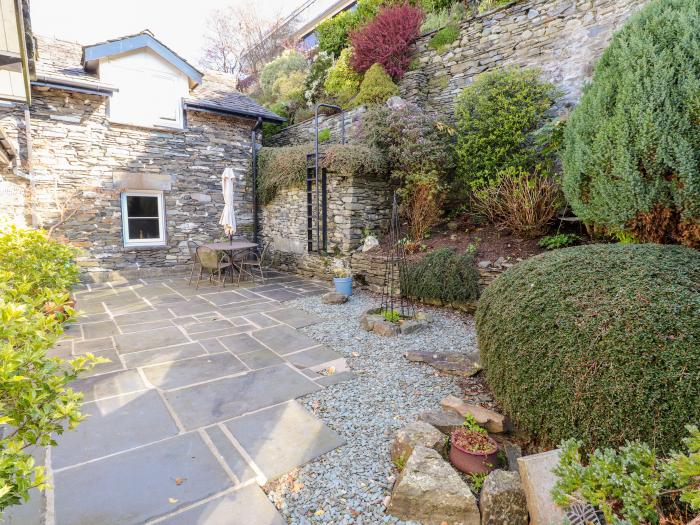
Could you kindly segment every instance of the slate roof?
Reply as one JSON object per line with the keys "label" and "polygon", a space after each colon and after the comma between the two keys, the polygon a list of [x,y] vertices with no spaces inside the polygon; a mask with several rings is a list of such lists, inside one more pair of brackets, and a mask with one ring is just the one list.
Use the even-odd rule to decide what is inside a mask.
{"label": "slate roof", "polygon": [[[205,71],[201,84],[195,87],[185,101],[186,106],[192,110],[205,109],[253,118],[261,117],[266,120],[282,122],[282,118],[236,90],[236,79],[232,75],[211,71]],[[36,62],[37,80],[72,84],[77,83],[96,88],[109,89],[114,87],[100,81],[97,75],[86,72],[82,64],[83,46],[77,43],[47,37],[37,36],[37,58]]]}

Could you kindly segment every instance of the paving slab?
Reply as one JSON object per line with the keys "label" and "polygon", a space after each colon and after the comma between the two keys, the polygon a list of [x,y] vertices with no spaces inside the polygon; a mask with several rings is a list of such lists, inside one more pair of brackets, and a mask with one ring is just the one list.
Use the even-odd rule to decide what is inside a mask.
{"label": "paving slab", "polygon": [[344,444],[344,440],[321,421],[310,414],[296,401],[276,406],[237,418],[227,423],[226,426],[259,468],[269,480],[277,477],[303,464]]}
{"label": "paving slab", "polygon": [[99,322],[82,324],[83,335],[85,339],[101,339],[108,336],[119,334],[119,330],[116,324],[112,321],[103,321]]}
{"label": "paving slab", "polygon": [[289,308],[268,312],[265,314],[272,318],[295,328],[299,328],[318,323],[321,319],[317,316],[299,309]]}
{"label": "paving slab", "polygon": [[186,429],[190,429],[219,422],[317,391],[320,387],[310,380],[286,365],[279,365],[232,378],[227,378],[164,393],[166,399],[177,414]]}
{"label": "paving slab", "polygon": [[254,331],[252,332],[252,336],[279,354],[284,355],[318,345],[318,343],[312,339],[292,328],[288,326],[281,325]]}
{"label": "paving slab", "polygon": [[[133,324],[139,324],[147,322],[161,321],[173,318],[173,316],[167,309],[161,308],[159,309],[135,313],[125,314],[114,316],[114,321],[120,326],[125,326]],[[179,301],[183,301],[181,297]]]}
{"label": "paving slab", "polygon": [[315,381],[319,384],[326,386],[330,386],[344,382],[350,380],[355,379],[356,375],[349,371],[345,371],[330,375],[322,375]]}
{"label": "paving slab", "polygon": [[286,525],[286,521],[282,517],[260,488],[256,486],[247,486],[212,500],[169,518],[162,522],[163,525]]}
{"label": "paving slab", "polygon": [[285,356],[286,359],[295,366],[299,368],[310,368],[325,364],[342,358],[344,356],[324,345],[323,346],[319,346],[293,354]]}
{"label": "paving slab", "polygon": [[161,389],[171,389],[232,375],[247,370],[246,366],[234,356],[227,352],[226,353],[211,355],[209,354],[184,360],[144,367],[143,372],[150,383]]}
{"label": "paving slab", "polygon": [[187,316],[213,311],[217,308],[212,303],[203,299],[197,297],[186,301],[171,304],[166,307],[177,317]]}
{"label": "paving slab", "polygon": [[[265,328],[277,325],[281,323],[264,314],[260,313],[252,313],[243,316],[243,319],[247,320],[248,323],[253,323],[258,328]],[[234,318],[234,323],[236,322]]]}
{"label": "paving slab", "polygon": [[225,329],[226,328],[231,328],[234,326],[230,322],[224,319],[217,319],[215,320],[210,320],[198,322],[190,323],[184,326],[185,331],[189,334],[195,334],[209,331]]}
{"label": "paving slab", "polygon": [[136,370],[126,370],[94,376],[74,381],[70,386],[75,390],[84,394],[83,401],[86,402],[107,397],[135,392],[146,388]]}
{"label": "paving slab", "polygon": [[97,365],[90,371],[81,375],[81,377],[89,377],[110,372],[113,372],[125,369],[115,349],[111,349],[106,351],[92,352],[95,357],[107,359],[109,361]]}
{"label": "paving slab", "polygon": [[215,338],[221,338],[232,335],[249,332],[255,329],[254,325],[237,326],[229,325],[229,327],[216,330],[212,330],[200,333],[190,334],[189,337],[194,340],[201,340]]}
{"label": "paving slab", "polygon": [[278,302],[266,301],[259,297],[257,301],[250,303],[252,304],[217,307],[217,311],[221,313],[224,317],[229,318],[255,313],[264,312],[278,309],[280,305]]}
{"label": "paving slab", "polygon": [[230,290],[226,291],[217,292],[202,294],[201,297],[214,304],[218,306],[237,303],[248,300],[249,298],[237,292],[238,291]]}
{"label": "paving slab", "polygon": [[77,428],[63,434],[58,440],[58,445],[52,449],[52,468],[59,469],[177,435],[178,429],[158,393],[154,389],[83,404],[82,412],[88,416]]}
{"label": "paving slab", "polygon": [[191,342],[176,326],[166,328],[129,334],[123,334],[115,337],[117,349],[121,354],[138,351],[170,346],[187,342]]}
{"label": "paving slab", "polygon": [[104,338],[91,339],[83,341],[75,341],[73,348],[74,354],[78,355],[86,353],[92,353],[113,350],[115,347],[113,339],[110,337],[102,337]]}
{"label": "paving slab", "polygon": [[238,334],[225,337],[219,339],[220,343],[224,345],[225,348],[235,355],[238,355],[255,351],[264,350],[268,348],[247,334]]}
{"label": "paving slab", "polygon": [[[183,344],[162,348],[124,354],[122,358],[125,364],[128,368],[132,368],[157,364],[200,356],[207,353],[201,344],[197,343],[185,343]],[[222,348],[223,352],[226,349]]]}
{"label": "paving slab", "polygon": [[[198,434],[188,433],[150,445],[76,467],[57,472],[54,477],[55,493],[55,525],[135,525],[172,512],[231,487],[233,483]],[[176,480],[182,480],[178,486]]]}
{"label": "paving slab", "polygon": [[280,289],[278,290],[274,290],[259,292],[259,296],[260,295],[266,298],[271,299],[278,301],[286,301],[300,298],[300,294],[287,289]]}
{"label": "paving slab", "polygon": [[234,445],[229,438],[219,426],[212,426],[205,429],[206,433],[220,455],[224,460],[229,468],[238,479],[239,483],[245,483],[256,478],[256,474],[251,466]]}
{"label": "paving slab", "polygon": [[263,349],[243,354],[239,354],[238,357],[246,366],[252,370],[255,370],[279,364],[284,363],[284,359],[269,349]]}
{"label": "paving slab", "polygon": [[168,320],[161,320],[159,321],[153,321],[135,324],[126,325],[120,327],[122,333],[125,334],[142,332],[172,327],[174,325]]}
{"label": "paving slab", "polygon": [[218,339],[214,338],[210,339],[200,339],[198,342],[208,353],[213,354],[224,352],[228,350]]}

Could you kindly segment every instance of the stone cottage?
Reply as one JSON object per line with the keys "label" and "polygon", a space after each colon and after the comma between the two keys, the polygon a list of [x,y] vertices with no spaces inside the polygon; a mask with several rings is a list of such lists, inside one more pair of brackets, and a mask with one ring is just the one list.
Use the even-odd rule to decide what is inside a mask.
{"label": "stone cottage", "polygon": [[223,208],[221,173],[229,166],[239,176],[234,193],[239,230],[253,231],[253,188],[248,176],[253,142],[263,121],[279,123],[284,120],[235,90],[235,78],[222,73],[200,72],[147,31],[134,35],[86,46],[54,39],[37,37],[35,78],[31,83],[32,105],[22,101],[0,101],[0,205],[0,216],[13,222],[55,229],[54,233],[84,250],[78,262],[95,279],[108,279],[114,271],[133,276],[179,269],[189,261],[186,239],[209,240],[220,238],[223,232],[217,221]]}

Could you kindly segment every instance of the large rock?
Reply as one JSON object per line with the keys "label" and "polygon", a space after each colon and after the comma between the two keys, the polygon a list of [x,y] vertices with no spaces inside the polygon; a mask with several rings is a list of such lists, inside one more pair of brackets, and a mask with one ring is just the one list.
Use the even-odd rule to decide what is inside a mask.
{"label": "large rock", "polygon": [[418,419],[431,425],[447,436],[456,428],[461,427],[464,422],[464,418],[451,411],[441,410],[436,410],[423,413],[418,416]]}
{"label": "large rock", "polygon": [[439,371],[450,374],[466,377],[472,376],[482,370],[478,356],[455,353],[449,353],[418,351],[413,351],[405,353],[405,356],[409,361],[426,363]]}
{"label": "large rock", "polygon": [[484,482],[480,496],[481,521],[482,525],[528,525],[528,514],[526,498],[518,473],[501,470],[495,470],[487,476]]}
{"label": "large rock", "polygon": [[558,524],[563,522],[565,517],[564,511],[552,501],[551,491],[556,481],[556,477],[553,470],[559,462],[560,450],[559,449],[547,452],[518,458],[519,470],[530,516],[530,525],[549,525],[553,523]]}
{"label": "large rock", "polygon": [[322,296],[322,302],[325,304],[330,304],[337,305],[345,303],[348,301],[348,296],[345,295],[338,292],[328,292]]}
{"label": "large rock", "polygon": [[422,421],[416,421],[411,423],[407,426],[397,431],[391,449],[391,454],[392,462],[399,467],[404,465],[412,453],[416,446],[422,446],[433,449],[440,452],[444,449],[445,443],[445,437],[441,432],[431,425]]}
{"label": "large rock", "polygon": [[480,525],[480,516],[475,497],[467,485],[450,465],[444,461],[437,451],[423,446],[416,446],[404,469],[397,480],[387,509],[388,513],[401,519],[417,521],[425,525],[441,525],[445,523],[452,525]]}
{"label": "large rock", "polygon": [[502,433],[507,431],[509,425],[507,419],[504,415],[500,414],[477,405],[471,405],[454,396],[450,395],[445,398],[441,401],[441,405],[444,409],[453,411],[464,418],[467,414],[471,414],[481,426],[485,428],[488,432],[495,433]]}

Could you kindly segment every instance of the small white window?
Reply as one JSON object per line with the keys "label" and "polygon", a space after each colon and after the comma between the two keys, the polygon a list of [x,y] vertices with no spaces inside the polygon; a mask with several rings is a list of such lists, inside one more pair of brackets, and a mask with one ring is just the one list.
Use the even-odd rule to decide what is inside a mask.
{"label": "small white window", "polygon": [[163,192],[156,192],[140,191],[138,192],[126,192],[121,194],[122,221],[124,245],[128,247],[149,246],[165,246],[164,209]]}

